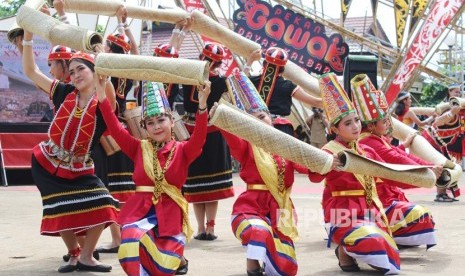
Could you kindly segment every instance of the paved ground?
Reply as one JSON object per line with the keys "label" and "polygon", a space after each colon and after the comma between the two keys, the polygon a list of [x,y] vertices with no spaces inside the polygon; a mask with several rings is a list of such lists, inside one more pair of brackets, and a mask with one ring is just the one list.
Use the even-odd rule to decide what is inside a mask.
{"label": "paved ground", "polygon": [[[0,189],[0,275],[16,276],[21,275],[60,275],[56,270],[62,263],[61,257],[66,250],[60,238],[39,236],[41,213],[40,195],[34,186],[13,186]],[[450,203],[433,203],[434,190],[419,189],[407,192],[410,200],[427,206],[433,213],[436,223],[438,239],[438,245],[425,252],[425,247],[401,251],[401,265],[402,275],[465,275],[465,267],[462,262],[465,258],[465,197],[458,202]],[[299,215],[299,230],[301,238],[296,244],[296,248],[299,265],[299,275],[347,275],[338,268],[334,250],[326,248],[326,234],[322,224],[320,199],[321,195],[321,184],[311,184],[305,177],[297,175],[293,195],[293,199]],[[193,241],[188,244],[185,255],[190,262],[188,275],[245,275],[245,252],[233,235],[230,228],[230,213],[234,198],[220,202],[216,231],[219,237],[216,241]],[[102,254],[101,261],[113,265],[113,271],[109,275],[124,275],[115,254]],[[244,183],[235,174],[236,195],[244,190]],[[361,265],[362,272],[357,275],[380,275],[367,266]],[[106,230],[101,239],[103,243],[110,240],[109,231]],[[99,273],[74,272],[71,274],[88,275],[99,275]],[[195,230],[196,223],[191,209],[191,221]]]}

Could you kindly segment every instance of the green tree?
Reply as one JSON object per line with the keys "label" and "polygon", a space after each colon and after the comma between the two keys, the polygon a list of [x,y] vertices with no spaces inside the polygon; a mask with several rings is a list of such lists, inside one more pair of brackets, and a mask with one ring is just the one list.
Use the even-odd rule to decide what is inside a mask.
{"label": "green tree", "polygon": [[447,87],[441,84],[437,83],[432,83],[425,85],[422,90],[422,94],[420,98],[420,104],[423,106],[430,106],[430,107],[434,106],[439,103],[446,97],[447,93]]}
{"label": "green tree", "polygon": [[1,4],[0,5],[0,18],[11,16],[15,15],[20,6],[24,4],[26,0],[3,0]]}

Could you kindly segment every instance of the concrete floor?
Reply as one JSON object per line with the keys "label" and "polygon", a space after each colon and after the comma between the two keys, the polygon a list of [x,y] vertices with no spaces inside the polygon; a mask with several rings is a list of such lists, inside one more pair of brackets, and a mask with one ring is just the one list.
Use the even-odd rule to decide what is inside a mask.
{"label": "concrete floor", "polygon": [[[11,186],[0,188],[0,275],[18,276],[23,275],[59,275],[57,268],[63,264],[61,257],[67,250],[60,238],[40,236],[39,231],[41,216],[41,205],[40,194],[34,186]],[[426,251],[424,247],[405,250],[401,250],[401,275],[465,275],[465,267],[463,263],[465,256],[465,197],[460,198],[460,202],[448,203],[433,203],[434,189],[417,189],[405,191],[410,200],[423,205],[431,210],[436,222],[438,245]],[[321,203],[322,184],[310,183],[305,176],[297,175],[292,197],[299,216],[299,224],[300,240],[295,244],[299,267],[298,275],[348,275],[339,269],[333,248],[326,248],[326,233],[322,224]],[[189,260],[189,275],[245,275],[245,251],[231,232],[230,223],[231,207],[235,199],[231,198],[220,202],[215,231],[219,237],[216,241],[202,241],[192,240],[186,247],[185,255]],[[106,275],[124,275],[117,258],[117,254],[101,254],[101,261],[113,266],[112,272]],[[236,196],[244,190],[244,184],[236,173],[234,177]],[[362,263],[362,271],[356,275],[380,275]],[[101,237],[101,243],[110,241],[109,231],[107,229]],[[197,227],[191,207],[190,213],[193,229]],[[71,274],[88,275],[102,275],[98,273],[75,272]]]}

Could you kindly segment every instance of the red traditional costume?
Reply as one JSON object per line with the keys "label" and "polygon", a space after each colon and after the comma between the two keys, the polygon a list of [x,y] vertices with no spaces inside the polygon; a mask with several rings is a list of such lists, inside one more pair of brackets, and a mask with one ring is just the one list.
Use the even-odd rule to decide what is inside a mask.
{"label": "red traditional costume", "polygon": [[[328,245],[333,242],[342,247],[348,255],[358,260],[381,269],[386,273],[398,273],[400,269],[400,259],[396,244],[389,233],[388,222],[381,202],[377,194],[375,181],[373,177],[340,171],[332,171],[325,175],[310,174],[310,180],[315,183],[325,179],[325,186],[322,203],[329,236]],[[334,125],[346,116],[356,111],[347,97],[346,93],[333,73],[322,75],[320,82],[320,90],[322,91],[323,107],[329,121]],[[382,161],[371,148],[353,143],[349,145],[337,139],[325,145],[323,149],[331,154],[350,149],[362,155],[372,159]]]}
{"label": "red traditional costume", "polygon": [[84,235],[86,230],[100,224],[108,225],[115,221],[118,204],[110,195],[101,180],[94,175],[94,164],[90,156],[90,152],[104,131],[106,127],[98,108],[98,102],[95,96],[91,97],[85,107],[81,109],[78,105],[79,93],[73,86],[54,81],[50,91],[50,96],[58,110],[49,129],[49,140],[42,142],[33,149],[32,170],[34,180],[42,196],[43,212],[41,231],[41,235],[59,236],[61,231],[72,230],[79,235]]}
{"label": "red traditional costume", "polygon": [[[290,195],[294,179],[294,171],[296,170],[302,173],[308,173],[308,169],[278,156],[270,154],[230,133],[221,131],[230,148],[232,156],[241,164],[240,178],[247,183],[247,190],[241,194],[233,205],[232,218],[232,229],[237,239],[241,241],[242,245],[247,247],[247,258],[264,262],[266,275],[296,275],[298,266],[296,260],[294,245],[294,239],[297,238],[296,217]],[[234,104],[250,113],[258,111],[267,111],[267,107],[247,77],[242,73],[234,73],[228,80],[228,84]],[[283,217],[288,219],[283,221]]]}
{"label": "red traditional costume", "polygon": [[[197,114],[197,123],[191,138],[186,142],[179,142],[172,140],[157,150],[149,140],[137,140],[122,127],[110,108],[109,101],[101,103],[101,109],[111,133],[124,153],[134,161],[134,168],[133,179],[136,185],[136,192],[123,207],[118,218],[118,223],[122,225],[122,242],[118,253],[121,265],[128,275],[173,275],[180,264],[186,241],[193,234],[189,224],[187,200],[181,195],[181,189],[187,177],[188,166],[200,155],[205,140],[208,116],[207,112]],[[165,107],[169,106],[165,96],[159,96],[166,101]],[[160,175],[156,173],[165,172]]]}
{"label": "red traditional costume", "polygon": [[[407,199],[399,187],[406,188],[415,188],[414,186],[386,180],[377,179],[376,183],[378,194],[384,208],[389,224],[394,239],[398,245],[411,246],[426,244],[428,248],[436,244],[436,236],[434,232],[434,223],[430,212],[423,206],[411,203]],[[383,93],[376,90],[367,75],[362,74],[354,77],[351,81],[351,85],[353,101],[360,118],[363,124],[367,124],[381,120],[387,116],[388,105]],[[379,155],[384,162],[397,164],[420,165],[432,165],[413,155],[407,153],[398,147],[391,146],[384,138],[370,133],[365,127],[365,132],[361,133],[358,143],[369,146]]]}

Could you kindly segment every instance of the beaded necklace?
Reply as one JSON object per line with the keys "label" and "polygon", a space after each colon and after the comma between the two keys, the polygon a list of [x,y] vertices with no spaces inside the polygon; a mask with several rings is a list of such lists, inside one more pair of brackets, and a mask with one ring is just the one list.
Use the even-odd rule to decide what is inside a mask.
{"label": "beaded necklace", "polygon": [[174,144],[172,148],[171,148],[167,159],[163,168],[162,169],[158,159],[157,156],[158,149],[159,150],[165,146],[165,143],[159,143],[152,141],[152,145],[154,149],[153,156],[153,166],[155,183],[154,188],[154,192],[153,192],[155,201],[156,199],[157,201],[163,191],[162,188],[161,183],[163,182],[165,174],[172,160],[174,154],[175,146]]}

